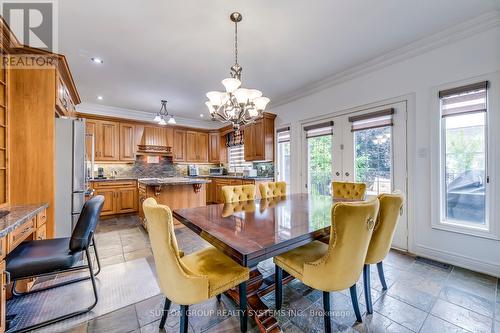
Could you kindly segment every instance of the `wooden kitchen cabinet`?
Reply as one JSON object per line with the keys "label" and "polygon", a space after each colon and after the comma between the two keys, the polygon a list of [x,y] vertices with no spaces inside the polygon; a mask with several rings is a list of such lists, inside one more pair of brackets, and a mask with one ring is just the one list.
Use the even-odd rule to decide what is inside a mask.
{"label": "wooden kitchen cabinet", "polygon": [[[115,122],[94,120],[86,120],[86,134],[93,134],[94,142],[95,161],[118,161],[120,158],[120,124]],[[91,142],[87,140],[87,151],[91,152]]]}
{"label": "wooden kitchen cabinet", "polygon": [[136,146],[135,141],[136,143],[135,136],[135,126],[131,124],[120,123],[120,134],[119,151],[120,149],[119,159],[122,161],[135,161]]}
{"label": "wooden kitchen cabinet", "polygon": [[209,143],[208,147],[209,155],[208,161],[211,163],[227,163],[227,152],[226,141],[224,137],[218,133],[209,133]]}
{"label": "wooden kitchen cabinet", "polygon": [[266,113],[264,113],[264,116],[253,124],[244,127],[244,150],[245,152],[244,157],[246,161],[274,161],[274,123],[275,115]]}
{"label": "wooden kitchen cabinet", "polygon": [[208,150],[209,138],[207,133],[202,132],[190,131],[186,131],[186,162],[195,162],[204,163],[208,162]]}
{"label": "wooden kitchen cabinet", "polygon": [[5,332],[6,330],[6,320],[5,322],[6,314],[6,291],[7,287],[6,274],[5,270],[6,266],[5,260],[1,260],[3,261],[0,261],[0,275],[1,273],[0,281],[1,285],[0,286],[0,332]]}
{"label": "wooden kitchen cabinet", "polygon": [[186,160],[186,131],[177,129],[173,129],[173,161],[176,162],[185,162]]}
{"label": "wooden kitchen cabinet", "polygon": [[92,187],[95,191],[95,195],[103,195],[105,199],[103,209],[102,207],[101,216],[106,216],[129,213],[133,213],[139,211],[139,207],[137,183],[135,180],[128,181],[116,180],[117,181],[109,180],[111,181],[96,182],[92,182]]}

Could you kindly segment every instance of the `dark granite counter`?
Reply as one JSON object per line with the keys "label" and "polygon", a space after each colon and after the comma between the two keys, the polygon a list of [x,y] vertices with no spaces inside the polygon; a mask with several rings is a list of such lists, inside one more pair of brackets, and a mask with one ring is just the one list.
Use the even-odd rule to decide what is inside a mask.
{"label": "dark granite counter", "polygon": [[101,178],[89,179],[89,182],[104,182],[121,181],[135,181],[139,179],[136,177],[118,177],[116,178]]}
{"label": "dark granite counter", "polygon": [[210,180],[198,178],[176,177],[170,178],[144,178],[138,179],[138,182],[147,186],[167,186],[184,185],[203,184],[210,183]]}
{"label": "dark granite counter", "polygon": [[[0,237],[3,237],[10,233],[31,219],[43,210],[47,208],[49,204],[34,204],[32,205],[24,205],[8,206],[0,210]],[[4,216],[3,215],[6,211],[8,214]]]}
{"label": "dark granite counter", "polygon": [[264,181],[274,181],[274,177],[264,177],[260,176],[252,177],[239,176],[235,175],[201,175],[197,176],[191,176],[191,178],[216,178],[235,179],[249,180]]}

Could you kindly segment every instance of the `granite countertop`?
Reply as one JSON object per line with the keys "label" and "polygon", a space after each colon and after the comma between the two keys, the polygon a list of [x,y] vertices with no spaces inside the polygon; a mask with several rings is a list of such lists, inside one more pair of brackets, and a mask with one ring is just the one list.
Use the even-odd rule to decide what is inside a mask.
{"label": "granite countertop", "polygon": [[200,175],[198,176],[190,176],[193,178],[217,178],[236,179],[258,180],[273,181],[275,177],[267,177],[261,176],[249,177],[234,175]]}
{"label": "granite countertop", "polygon": [[138,179],[139,183],[149,186],[161,186],[182,185],[203,184],[210,183],[210,180],[184,177],[172,177],[170,178],[144,178]]}
{"label": "granite countertop", "polygon": [[139,178],[135,177],[118,177],[114,178],[97,178],[87,180],[90,182],[100,182],[119,181],[135,181]]}
{"label": "granite countertop", "polygon": [[[31,205],[21,205],[9,206],[5,207],[0,210],[0,216],[2,216],[0,219],[0,237],[3,237],[16,229],[31,219],[43,210],[47,208],[49,204],[33,204]],[[3,213],[8,211],[9,213],[2,217]]]}

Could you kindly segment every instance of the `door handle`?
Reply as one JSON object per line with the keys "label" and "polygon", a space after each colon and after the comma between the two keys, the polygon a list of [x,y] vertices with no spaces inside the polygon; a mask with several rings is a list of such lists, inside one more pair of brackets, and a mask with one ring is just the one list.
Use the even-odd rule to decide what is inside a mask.
{"label": "door handle", "polygon": [[337,175],[335,176],[340,176],[340,172],[337,171],[335,174]]}
{"label": "door handle", "polygon": [[350,176],[350,174],[351,173],[347,172],[346,171],[345,176],[349,177],[347,176]]}

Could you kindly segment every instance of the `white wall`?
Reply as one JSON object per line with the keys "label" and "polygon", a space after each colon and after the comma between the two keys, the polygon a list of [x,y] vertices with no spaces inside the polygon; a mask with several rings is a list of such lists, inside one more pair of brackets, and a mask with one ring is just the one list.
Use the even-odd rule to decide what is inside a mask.
{"label": "white wall", "polygon": [[[408,132],[409,192],[410,252],[494,275],[500,276],[500,241],[463,235],[431,228],[431,181],[431,145],[437,144],[432,139],[430,122],[439,121],[434,108],[436,96],[435,91],[438,86],[475,77],[500,71],[500,24],[493,24],[486,29],[471,36],[458,38],[449,38],[449,43],[443,43],[413,57],[367,73],[365,68],[364,74],[293,101],[274,107],[270,111],[278,114],[277,127],[281,124],[291,125],[292,131],[292,192],[300,191],[300,152],[302,148],[300,141],[300,121],[307,119],[396,98],[400,96],[411,96],[409,108]],[[500,94],[500,88],[495,86],[490,93]],[[498,114],[500,108],[489,110]],[[498,218],[495,223],[500,223]]]}

